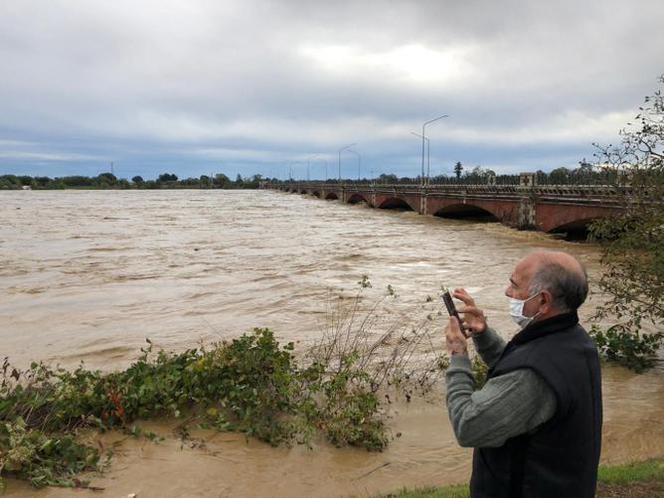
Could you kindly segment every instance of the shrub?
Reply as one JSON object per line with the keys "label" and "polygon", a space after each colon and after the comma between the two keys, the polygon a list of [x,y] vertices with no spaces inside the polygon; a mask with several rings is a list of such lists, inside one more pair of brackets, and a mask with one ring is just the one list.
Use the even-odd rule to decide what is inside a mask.
{"label": "shrub", "polygon": [[[71,487],[86,487],[88,483],[75,478],[76,474],[88,470],[94,470],[99,468],[99,454],[96,449],[79,443],[71,436],[50,437],[40,431],[29,429],[21,417],[14,420],[0,423],[0,472],[10,472],[17,477],[27,480],[35,487],[41,487],[52,485]],[[5,486],[0,476],[0,490]]]}
{"label": "shrub", "polygon": [[642,372],[653,367],[658,360],[657,351],[664,341],[664,333],[658,332],[651,334],[644,334],[633,330],[627,326],[617,325],[611,326],[605,331],[596,325],[592,325],[590,335],[596,344],[600,354],[605,359],[622,365],[638,373]]}
{"label": "shrub", "polygon": [[0,390],[0,476],[9,473],[36,485],[85,486],[74,477],[78,472],[97,468],[100,456],[98,450],[75,441],[76,428],[93,427],[102,430],[118,428],[134,434],[141,432],[131,425],[135,420],[166,416],[180,417],[186,414],[206,426],[222,430],[240,431],[274,445],[291,443],[295,439],[305,443],[318,429],[332,444],[357,446],[372,450],[382,450],[387,443],[386,430],[379,411],[379,402],[366,374],[361,371],[354,360],[344,359],[342,368],[333,369],[314,363],[305,369],[299,367],[292,353],[293,343],[281,347],[269,329],[257,329],[232,341],[215,344],[209,349],[192,349],[178,354],[162,352],[152,353],[152,344],[143,350],[142,356],[126,370],[107,374],[85,369],[83,365],[71,372],[60,368],[52,369],[41,363],[33,363],[26,371],[19,371],[4,360]]}

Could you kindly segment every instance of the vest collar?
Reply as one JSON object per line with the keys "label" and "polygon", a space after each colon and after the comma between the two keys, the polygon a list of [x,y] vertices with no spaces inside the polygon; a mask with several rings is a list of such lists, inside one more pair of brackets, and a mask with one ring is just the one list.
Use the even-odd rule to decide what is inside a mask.
{"label": "vest collar", "polygon": [[544,320],[534,322],[530,324],[514,336],[508,343],[505,349],[506,351],[518,345],[520,345],[542,336],[570,329],[579,322],[578,315],[576,309],[574,311],[553,316]]}

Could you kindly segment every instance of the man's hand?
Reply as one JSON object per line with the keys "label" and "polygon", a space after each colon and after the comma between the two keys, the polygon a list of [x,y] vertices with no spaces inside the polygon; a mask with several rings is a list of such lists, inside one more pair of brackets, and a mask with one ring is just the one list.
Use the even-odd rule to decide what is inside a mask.
{"label": "man's hand", "polygon": [[449,319],[449,323],[446,332],[446,345],[447,351],[450,356],[455,355],[467,355],[467,348],[466,337],[461,331],[460,325],[455,317],[451,316]]}
{"label": "man's hand", "polygon": [[471,331],[476,334],[483,333],[487,327],[486,317],[483,311],[477,307],[473,298],[467,293],[465,289],[458,288],[453,291],[452,295],[464,303],[464,308],[458,310],[460,314],[463,314],[463,324],[465,329]]}

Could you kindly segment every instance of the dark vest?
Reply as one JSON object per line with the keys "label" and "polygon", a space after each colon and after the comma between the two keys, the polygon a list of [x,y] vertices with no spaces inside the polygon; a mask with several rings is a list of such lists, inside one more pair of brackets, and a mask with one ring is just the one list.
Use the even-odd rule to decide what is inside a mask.
{"label": "dark vest", "polygon": [[489,373],[489,379],[517,369],[529,368],[539,374],[552,389],[556,396],[557,406],[554,416],[531,433],[512,438],[499,448],[477,448],[474,453],[471,483],[471,498],[594,498],[601,439],[602,413],[601,377],[597,349],[579,322],[575,312],[556,316],[530,325],[516,335],[506,346],[501,357]]}

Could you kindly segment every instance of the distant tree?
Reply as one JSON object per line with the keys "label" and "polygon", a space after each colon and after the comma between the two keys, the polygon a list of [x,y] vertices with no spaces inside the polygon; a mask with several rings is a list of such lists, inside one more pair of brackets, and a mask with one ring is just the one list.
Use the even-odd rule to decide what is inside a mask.
{"label": "distant tree", "polygon": [[399,180],[399,178],[394,174],[381,174],[378,178],[379,182],[385,184],[396,184]]}
{"label": "distant tree", "polygon": [[43,187],[41,188],[48,186],[53,180],[49,177],[41,176],[43,177],[35,177],[34,179],[34,183],[39,187]]}
{"label": "distant tree", "polygon": [[575,183],[580,184],[587,184],[592,183],[594,176],[595,170],[593,165],[584,161],[579,162],[579,167],[572,171],[571,175],[573,178]]}
{"label": "distant tree", "polygon": [[100,185],[100,186],[113,185],[117,182],[117,177],[113,174],[109,172],[99,174],[96,178],[96,183]]}
{"label": "distant tree", "polygon": [[68,177],[63,177],[59,179],[66,187],[78,187],[91,186],[95,184],[95,179],[85,176],[66,176]]}
{"label": "distant tree", "polygon": [[243,183],[243,179],[241,175],[238,173],[236,177],[235,183],[236,183],[238,187]]}
{"label": "distant tree", "polygon": [[157,182],[159,183],[176,182],[178,179],[177,175],[173,174],[163,173],[158,176]]}
{"label": "distant tree", "polygon": [[232,182],[231,181],[226,175],[222,173],[219,173],[215,175],[213,183],[218,188],[229,188]]}
{"label": "distant tree", "polygon": [[143,184],[144,182],[144,180],[142,176],[137,176],[139,175],[132,177],[132,182],[138,185]]}
{"label": "distant tree", "polygon": [[551,171],[548,175],[548,183],[556,185],[565,185],[569,183],[569,179],[571,173],[569,169],[565,167],[560,167]]}
{"label": "distant tree", "polygon": [[242,185],[241,183],[241,188],[250,189],[255,189],[259,188],[260,183],[262,180],[262,175],[260,174],[255,174],[250,178],[246,178],[244,179]]}
{"label": "distant tree", "polygon": [[454,167],[454,171],[457,178],[458,180],[461,177],[463,169],[464,169],[461,162],[457,162]]}
{"label": "distant tree", "polygon": [[6,186],[6,188],[8,188],[15,189],[20,187],[21,183],[18,177],[14,175],[4,175],[0,178]]}
{"label": "distant tree", "polygon": [[188,187],[197,187],[201,184],[198,178],[188,177],[190,178],[182,179],[179,181],[180,185]]}
{"label": "distant tree", "polygon": [[0,177],[0,189],[5,190],[12,190],[17,189],[21,186],[17,178],[12,175],[4,175]]}

